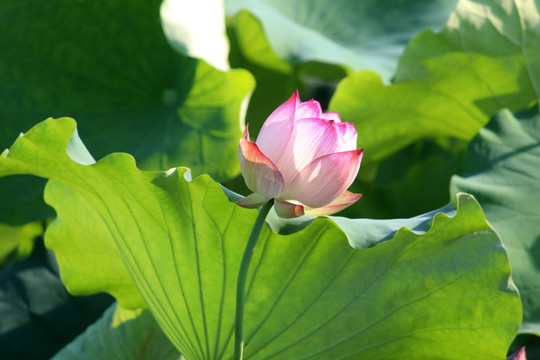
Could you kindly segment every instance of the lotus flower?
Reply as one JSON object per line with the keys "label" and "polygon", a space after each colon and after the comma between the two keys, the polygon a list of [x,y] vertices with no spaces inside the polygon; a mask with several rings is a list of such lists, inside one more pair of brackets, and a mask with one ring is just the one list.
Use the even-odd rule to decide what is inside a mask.
{"label": "lotus flower", "polygon": [[358,173],[362,156],[362,150],[356,150],[357,133],[352,124],[341,121],[338,113],[323,113],[317,101],[300,102],[298,93],[296,90],[289,100],[276,109],[268,118],[261,129],[256,142],[250,142],[247,125],[239,144],[239,160],[242,173],[248,188],[254,192],[237,203],[244,207],[259,207],[271,198],[275,199],[275,210],[280,217],[289,218],[305,215],[317,216],[331,214],[350,206],[362,196],[347,191]]}
{"label": "lotus flower", "polygon": [[506,360],[527,360],[526,355],[525,346],[523,346],[516,352],[508,357]]}

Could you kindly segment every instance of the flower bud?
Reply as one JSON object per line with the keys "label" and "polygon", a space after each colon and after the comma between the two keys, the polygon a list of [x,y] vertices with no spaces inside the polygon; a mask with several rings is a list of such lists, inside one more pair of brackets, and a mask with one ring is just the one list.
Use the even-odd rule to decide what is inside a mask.
{"label": "flower bud", "polygon": [[256,142],[251,142],[247,126],[239,144],[239,159],[241,170],[247,185],[253,193],[237,203],[245,207],[258,207],[270,199],[275,198],[275,210],[280,217],[297,217],[305,214],[313,216],[328,215],[344,209],[358,200],[362,196],[346,191],[357,175],[360,165],[363,150],[356,150],[357,133],[352,124],[341,121],[337,113],[323,113],[318,101],[301,102],[296,90],[289,100],[276,109],[268,118],[262,127]]}

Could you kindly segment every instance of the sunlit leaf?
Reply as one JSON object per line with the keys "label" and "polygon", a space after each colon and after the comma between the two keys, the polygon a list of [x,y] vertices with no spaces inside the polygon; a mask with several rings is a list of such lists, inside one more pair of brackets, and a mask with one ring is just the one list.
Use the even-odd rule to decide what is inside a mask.
{"label": "sunlit leaf", "polygon": [[[379,239],[366,238],[356,230],[349,238],[332,219],[317,219],[300,231],[288,236],[276,234],[265,228],[255,252],[250,274],[246,310],[246,359],[410,358],[484,359],[503,358],[519,324],[521,316],[519,298],[509,281],[510,267],[499,239],[486,222],[479,206],[471,196],[461,193],[454,204],[421,219],[403,220],[398,224],[421,229],[418,234],[405,228],[395,232],[396,223],[387,227],[388,236],[381,236],[381,230],[366,230],[364,234],[378,234]],[[70,290],[77,293],[108,291],[114,294],[120,303],[130,307],[146,304],[169,339],[189,359],[227,359],[232,355],[235,284],[241,255],[257,211],[244,209],[230,202],[220,186],[207,176],[200,176],[191,181],[186,169],[180,168],[164,172],[142,172],[136,168],[132,157],[125,154],[112,154],[91,165],[83,165],[72,160],[64,150],[76,127],[73,120],[64,118],[40,123],[0,156],[0,175],[28,173],[49,178],[44,198],[58,211],[58,218],[47,230],[46,243],[57,252],[63,280]],[[367,227],[375,226],[368,221],[363,223]],[[124,291],[115,291],[122,284]]]}
{"label": "sunlit leaf", "polygon": [[447,137],[468,141],[487,123],[489,118],[505,106],[516,111],[529,106],[540,96],[540,51],[539,2],[531,0],[483,0],[477,1],[461,0],[443,30],[438,34],[426,29],[410,41],[400,59],[393,85],[385,85],[378,74],[371,72],[359,72],[347,78],[341,82],[330,104],[330,110],[339,112],[343,120],[353,122],[358,130],[358,145],[366,149],[364,159],[365,163],[378,162],[392,153],[422,138]]}

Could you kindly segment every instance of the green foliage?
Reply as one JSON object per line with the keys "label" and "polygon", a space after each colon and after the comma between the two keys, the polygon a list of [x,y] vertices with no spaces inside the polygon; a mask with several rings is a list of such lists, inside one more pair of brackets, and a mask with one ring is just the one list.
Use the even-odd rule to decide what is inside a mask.
{"label": "green foliage", "polygon": [[495,116],[470,144],[467,151],[464,174],[453,178],[451,186],[452,192],[465,191],[474,194],[481,204],[489,221],[500,236],[508,252],[513,271],[512,277],[520,291],[523,304],[524,317],[521,332],[540,332],[540,284],[538,280],[540,275],[540,229],[538,225],[540,221],[540,195],[538,188],[540,180],[540,116],[536,108],[514,115],[506,109]]}
{"label": "green foliage", "polygon": [[[265,229],[254,257],[252,271],[249,277],[246,313],[246,358],[334,358],[341,355],[350,358],[387,358],[405,348],[409,357],[482,358],[503,357],[521,319],[519,297],[508,281],[510,269],[499,239],[487,224],[477,203],[468,194],[457,197],[457,209],[450,206],[443,213],[431,214],[429,230],[425,218],[401,222],[420,231],[418,235],[405,228],[394,234],[396,225],[373,224],[375,230],[366,230],[365,235],[387,233],[379,242],[353,231],[352,245],[363,247],[381,243],[375,247],[359,250],[352,248],[345,233],[330,219],[318,219],[299,232],[286,236]],[[85,149],[78,137],[72,138],[68,154],[66,148],[75,129],[74,120],[64,118],[42,122],[19,139],[0,158],[0,175],[28,173],[50,179],[45,192],[45,200],[56,209],[58,216],[46,233],[46,244],[56,251],[63,281],[71,292],[86,294],[107,290],[127,307],[148,306],[161,328],[175,346],[189,359],[227,358],[231,356],[235,282],[242,250],[255,217],[255,211],[241,208],[230,202],[218,184],[205,175],[189,181],[186,169],[180,168],[164,172],[142,172],[136,168],[132,157],[125,154],[112,154],[93,164],[84,165],[71,159],[71,153],[85,154]],[[485,315],[505,309],[497,318]]]}
{"label": "green foliage", "polygon": [[533,1],[496,1],[492,0],[474,1],[464,0],[459,3],[443,30],[436,34],[429,30],[423,31],[410,41],[400,59],[394,80],[392,85],[385,85],[377,73],[365,71],[352,75],[340,83],[330,105],[330,110],[339,112],[344,121],[352,121],[359,130],[358,145],[367,149],[365,162],[377,162],[409,144],[426,137],[449,137],[468,142],[487,122],[489,118],[505,106],[515,111],[525,108],[538,99],[540,82],[540,31],[537,25],[538,12]]}
{"label": "green foliage", "polygon": [[89,325],[100,317],[101,313],[112,303],[113,299],[109,295],[101,294],[85,297],[74,297],[68,294],[58,275],[57,265],[52,251],[46,250],[42,240],[37,242],[31,256],[8,267],[0,272],[0,345],[2,360],[18,360],[22,359],[47,360],[61,348],[72,340]]}
{"label": "green foliage", "polygon": [[[71,313],[71,300],[57,276],[51,253],[37,260],[39,245],[28,260],[34,237],[46,229],[46,245],[55,251],[63,283],[72,294],[111,293],[120,304],[57,355],[57,359],[121,358],[198,359],[231,358],[236,278],[241,255],[257,213],[230,202],[247,192],[237,164],[237,145],[245,117],[254,138],[268,115],[298,87],[304,101],[312,97],[357,127],[359,147],[366,149],[359,177],[350,190],[365,196],[337,217],[282,219],[270,212],[248,278],[245,357],[251,359],[464,359],[503,359],[516,332],[520,334],[510,349],[526,344],[533,359],[537,338],[526,333],[540,334],[538,254],[540,116],[537,107],[540,94],[540,2],[536,0],[460,0],[441,32],[445,18],[457,1],[298,1],[232,0],[173,11],[179,2],[110,0],[54,0],[43,2],[5,0],[0,5],[0,147],[9,148],[0,157],[0,266],[8,266],[0,272],[0,345],[3,357],[48,358],[92,322],[109,303]],[[223,9],[228,15],[225,39]]]}
{"label": "green foliage", "polygon": [[0,269],[9,264],[14,259],[22,259],[27,257],[31,254],[34,244],[35,238],[43,234],[43,224],[36,222],[18,226],[12,226],[0,224],[0,234],[2,234],[2,239],[0,242]]}
{"label": "green foliage", "polygon": [[183,359],[178,352],[165,336],[148,310],[126,310],[114,304],[106,310],[102,317],[92,325],[81,335],[55,355],[51,360],[131,360],[135,359],[142,360],[178,360]]}
{"label": "green foliage", "polygon": [[390,78],[395,68],[395,63],[406,42],[418,31],[426,27],[440,27],[455,4],[456,0],[448,1],[409,0],[397,2],[371,0],[367,1],[326,0],[314,1],[301,1],[225,0],[227,15],[232,16],[238,13],[236,22],[238,34],[242,48],[249,58],[256,63],[279,71],[290,71],[294,65],[304,62],[313,61],[342,65],[357,70],[369,68],[381,72],[386,78]]}
{"label": "green foliage", "polygon": [[256,77],[257,85],[246,117],[253,135],[257,134],[267,116],[298,88],[304,100],[312,98],[319,100],[325,108],[337,82],[354,70],[369,69],[380,71],[386,80],[391,78],[400,54],[407,41],[417,32],[427,27],[440,28],[456,2],[452,0],[439,1],[409,0],[396,2],[388,1],[344,1],[340,0],[300,1],[228,0],[225,4],[227,13],[231,18],[229,30],[231,42],[231,66],[248,69]]}
{"label": "green foliage", "polygon": [[[169,46],[159,22],[160,0],[134,3],[128,0],[98,1],[55,0],[43,2],[8,0],[0,3],[0,46],[3,50],[0,60],[0,147],[8,147],[16,136],[40,121],[51,116],[72,116],[78,119],[81,131],[97,159],[117,150],[132,153],[141,169],[162,170],[181,165],[189,166],[197,173],[209,173],[217,179],[227,179],[239,174],[236,153],[237,140],[241,133],[239,124],[242,120],[241,105],[254,85],[251,75],[242,69],[223,73],[201,61],[180,55]],[[42,183],[23,179],[1,180],[0,195],[3,200],[0,207],[0,223],[20,224],[53,215],[41,204]],[[9,195],[20,192],[21,198]]]}

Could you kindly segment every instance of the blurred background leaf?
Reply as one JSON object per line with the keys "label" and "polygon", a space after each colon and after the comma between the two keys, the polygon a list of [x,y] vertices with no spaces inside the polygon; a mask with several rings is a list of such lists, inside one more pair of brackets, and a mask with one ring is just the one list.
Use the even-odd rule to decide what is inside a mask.
{"label": "blurred background leaf", "polygon": [[462,0],[458,5],[443,30],[436,34],[426,29],[411,40],[400,58],[393,85],[385,85],[377,74],[366,71],[357,73],[341,82],[330,105],[331,110],[339,112],[343,118],[354,123],[359,132],[358,144],[366,149],[365,162],[377,162],[400,149],[422,138],[453,138],[468,142],[487,123],[489,118],[503,108],[518,110],[529,107],[540,96],[540,28],[536,25],[539,15],[533,1],[490,0],[474,1]]}
{"label": "blurred background leaf", "polygon": [[371,69],[379,71],[387,81],[392,77],[399,57],[407,41],[419,31],[428,27],[440,30],[458,0],[442,1],[438,0],[362,1],[335,1],[331,0],[301,1],[227,0],[224,5],[229,18],[228,29],[231,44],[230,66],[248,69],[255,76],[257,84],[247,115],[252,134],[256,135],[267,116],[298,88],[302,99],[316,98],[325,109],[338,81],[354,70]]}
{"label": "blurred background leaf", "polygon": [[[249,59],[257,64],[277,70],[288,71],[295,65],[305,62],[318,62],[342,65],[354,70],[371,69],[380,72],[386,80],[394,74],[396,62],[406,43],[415,33],[426,28],[440,28],[457,1],[402,0],[398,1],[382,1],[370,0],[366,1],[326,0],[311,1],[307,0],[294,1],[236,0],[225,0],[227,16],[240,16],[235,25],[241,48]],[[262,25],[256,26],[257,20]]]}
{"label": "blurred background leaf", "polygon": [[385,85],[379,74],[369,71],[357,72],[341,81],[330,103],[330,110],[338,112],[343,120],[353,122],[358,132],[358,147],[365,148],[362,167],[352,191],[366,194],[358,204],[344,212],[345,216],[387,218],[412,216],[444,205],[451,174],[461,173],[462,157],[467,144],[495,113],[505,107],[515,110],[527,108],[538,101],[538,89],[540,78],[540,29],[537,25],[539,2],[527,1],[461,0],[440,33],[424,30],[407,44],[398,64],[396,75],[391,85]]}
{"label": "blurred background leaf", "polygon": [[500,236],[507,250],[512,268],[512,277],[519,290],[523,305],[523,321],[520,331],[526,333],[535,333],[540,335],[540,116],[536,108],[515,114],[507,110],[499,112],[468,146],[465,159],[465,168],[462,176],[456,176],[452,179],[451,190],[453,194],[464,191],[474,194],[484,209],[487,219]]}
{"label": "blurred background leaf", "polygon": [[[221,72],[202,61],[179,54],[168,43],[160,23],[160,0],[135,3],[127,0],[95,1],[54,0],[45,2],[7,0],[0,3],[0,46],[3,50],[0,56],[0,147],[8,147],[19,133],[50,116],[76,116],[80,124],[79,130],[96,159],[117,150],[132,153],[141,168],[157,170],[183,165],[191,167],[195,173],[209,173],[219,181],[239,175],[236,150],[248,94],[254,86],[252,76],[244,70]],[[0,183],[0,223],[21,224],[54,215],[41,201],[42,181],[31,181],[28,177],[23,179],[3,179]]]}
{"label": "blurred background leaf", "polygon": [[54,255],[51,250],[46,250],[42,239],[36,243],[31,257],[15,263],[0,272],[0,347],[3,359],[8,360],[33,359],[38,360],[47,360],[60,349],[72,340],[88,326],[101,316],[102,312],[113,302],[113,298],[106,294],[101,294],[83,297],[75,297],[68,294],[58,275],[58,269]]}
{"label": "blurred background leaf", "polygon": [[0,270],[2,269],[11,263],[29,257],[33,251],[35,239],[39,236],[43,235],[46,224],[45,222],[34,222],[19,226],[13,226],[0,224],[0,232],[1,236],[0,243]]}

